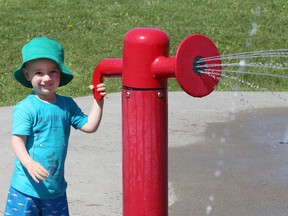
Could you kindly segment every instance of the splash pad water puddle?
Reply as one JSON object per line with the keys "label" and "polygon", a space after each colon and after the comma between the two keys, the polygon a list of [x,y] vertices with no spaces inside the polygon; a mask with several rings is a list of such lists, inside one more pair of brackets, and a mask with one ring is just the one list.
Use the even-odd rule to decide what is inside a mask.
{"label": "splash pad water puddle", "polygon": [[[207,102],[214,97],[214,106],[215,112],[219,119],[211,119],[211,123],[207,122],[205,130],[199,133],[202,138],[194,142],[194,137],[200,137],[195,134],[191,135],[191,139],[182,140],[177,138],[178,142],[183,142],[189,145],[176,148],[170,148],[169,154],[170,178],[174,186],[178,199],[170,209],[170,215],[217,215],[221,216],[230,215],[285,215],[287,211],[287,203],[288,196],[286,192],[288,175],[288,160],[287,156],[288,150],[288,145],[280,145],[281,142],[285,143],[288,118],[288,111],[284,103],[275,98],[267,93],[244,93],[236,92],[233,98],[233,93],[226,93],[218,98],[218,93],[214,94]],[[199,111],[198,107],[207,105],[205,101],[199,105],[197,100],[192,113]],[[170,131],[170,137],[177,135],[177,131]],[[226,107],[220,99],[227,98]],[[222,103],[222,112],[216,113]],[[284,97],[285,93],[279,93],[279,97]],[[209,117],[206,107],[203,111]],[[224,117],[227,121],[218,120]],[[269,108],[263,108],[265,103]],[[221,114],[226,113],[226,117]],[[172,139],[173,143],[177,141]]]}

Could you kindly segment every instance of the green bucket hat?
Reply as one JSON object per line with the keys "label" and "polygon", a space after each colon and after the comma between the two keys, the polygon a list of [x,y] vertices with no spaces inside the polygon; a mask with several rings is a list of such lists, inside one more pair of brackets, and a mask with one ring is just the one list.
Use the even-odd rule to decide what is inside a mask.
{"label": "green bucket hat", "polygon": [[30,88],[32,88],[31,82],[26,79],[24,74],[22,70],[26,62],[37,59],[41,58],[45,58],[50,59],[56,62],[58,65],[61,72],[60,82],[59,86],[63,86],[67,84],[73,79],[73,75],[69,70],[64,64],[64,51],[61,45],[57,42],[53,40],[49,39],[45,37],[36,37],[23,46],[22,51],[22,63],[20,67],[14,71],[14,78],[24,86]]}

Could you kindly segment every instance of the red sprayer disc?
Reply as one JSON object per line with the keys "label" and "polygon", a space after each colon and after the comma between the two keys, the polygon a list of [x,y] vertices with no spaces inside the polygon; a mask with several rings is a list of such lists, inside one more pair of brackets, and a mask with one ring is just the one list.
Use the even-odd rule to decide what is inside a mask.
{"label": "red sprayer disc", "polygon": [[186,38],[185,38],[179,46],[175,58],[175,72],[176,78],[182,89],[190,95],[196,97],[202,97],[207,95],[211,93],[219,82],[221,73],[221,62],[219,53],[217,48],[213,42],[207,37],[199,34],[194,34]]}

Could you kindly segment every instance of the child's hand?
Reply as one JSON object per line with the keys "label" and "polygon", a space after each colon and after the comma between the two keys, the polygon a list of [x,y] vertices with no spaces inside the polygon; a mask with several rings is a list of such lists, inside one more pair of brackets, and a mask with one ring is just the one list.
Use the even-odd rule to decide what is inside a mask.
{"label": "child's hand", "polygon": [[36,183],[40,183],[38,182],[43,181],[48,178],[49,174],[47,170],[39,163],[34,161],[30,161],[26,166],[26,168],[30,175]]}
{"label": "child's hand", "polygon": [[[97,92],[99,92],[99,94],[103,97],[107,94],[106,89],[106,87],[104,83],[101,83],[97,85],[96,88]],[[93,87],[95,86],[91,85],[89,86],[90,90],[92,90],[95,88]]]}

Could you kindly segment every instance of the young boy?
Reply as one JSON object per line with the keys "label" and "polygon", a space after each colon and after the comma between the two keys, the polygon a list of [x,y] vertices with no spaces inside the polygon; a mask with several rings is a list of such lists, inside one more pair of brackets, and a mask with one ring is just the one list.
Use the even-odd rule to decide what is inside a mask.
{"label": "young boy", "polygon": [[[57,87],[66,85],[72,80],[73,76],[71,72],[64,66],[64,52],[62,46],[55,41],[44,37],[39,37],[33,39],[22,47],[22,56],[23,60],[21,66],[13,73],[16,80],[26,87],[33,88],[33,92],[15,106],[13,110],[12,147],[16,156],[15,161],[15,167],[9,191],[4,215],[69,215],[68,205],[66,195],[66,190],[67,184],[64,177],[64,165],[66,157],[71,124],[74,128],[87,133],[95,132],[100,124],[103,106],[103,100],[98,101],[94,100],[90,114],[88,116],[84,114],[72,98],[61,96],[55,93]],[[101,83],[95,87],[98,92],[104,97],[106,94],[105,84]],[[94,91],[94,86],[89,87]]]}

